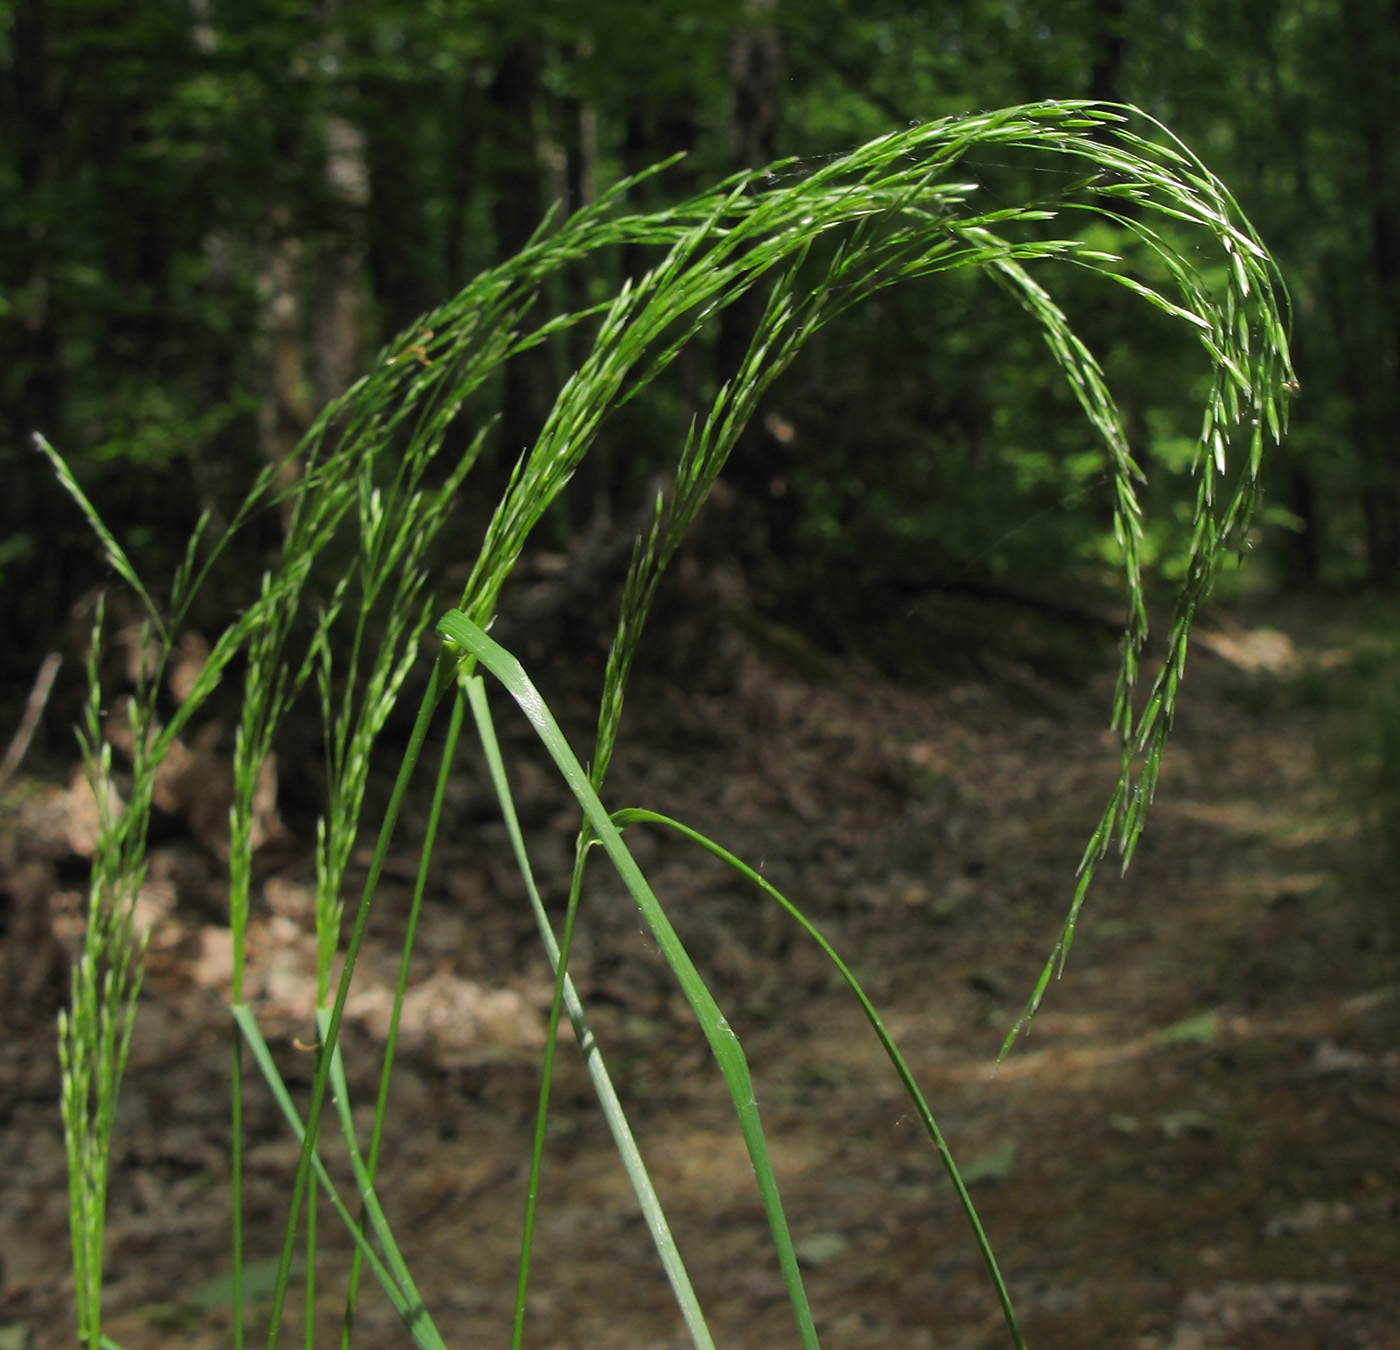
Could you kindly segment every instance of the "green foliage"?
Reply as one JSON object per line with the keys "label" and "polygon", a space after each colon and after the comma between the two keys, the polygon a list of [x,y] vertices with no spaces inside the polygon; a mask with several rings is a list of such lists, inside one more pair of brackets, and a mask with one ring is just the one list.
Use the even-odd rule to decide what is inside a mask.
{"label": "green foliage", "polygon": [[[421,1347],[442,1344],[388,1227],[374,1187],[395,1046],[391,1032],[368,1147],[357,1139],[338,1046],[342,1018],[397,818],[438,707],[451,699],[452,718],[403,950],[395,1015],[404,995],[418,912],[457,736],[470,704],[556,978],[520,1269],[515,1341],[522,1337],[534,1210],[559,1020],[568,1014],[694,1343],[712,1342],[567,968],[590,856],[600,849],[622,877],[706,1033],[738,1116],[803,1345],[817,1341],[741,1045],[623,840],[621,827],[666,821],[640,808],[613,813],[602,803],[630,668],[661,576],[768,388],[833,318],[904,283],[975,273],[1001,290],[1048,346],[1052,367],[1086,422],[1106,487],[1128,615],[1113,713],[1122,744],[1120,779],[1088,847],[1065,927],[1019,1026],[1032,1015],[1069,945],[1094,867],[1113,843],[1132,854],[1172,716],[1190,625],[1229,544],[1246,528],[1266,440],[1279,438],[1290,369],[1272,262],[1218,180],[1159,126],[1127,110],[1067,101],[907,127],[802,175],[789,166],[737,175],[677,207],[627,215],[618,208],[641,187],[633,180],[547,230],[391,342],[365,376],[320,415],[297,453],[295,478],[271,465],[212,546],[200,523],[165,607],[158,604],[65,465],[49,452],[115,568],[144,601],[160,657],[131,702],[134,786],[123,813],[106,812],[92,878],[86,946],[61,1034],[81,1341],[101,1344],[101,1245],[111,1124],[142,967],[131,926],[155,766],[239,653],[246,657],[229,864],[234,957],[231,1080],[235,1341],[242,1340],[242,1053],[249,1051],[302,1146],[269,1318],[269,1346],[276,1344],[305,1206],[307,1339],[311,1339],[317,1269],[314,1194],[324,1192],[357,1245],[346,1317],[347,1338],[362,1259]],[[585,769],[516,659],[487,636],[502,587],[535,529],[583,463],[615,409],[637,397],[750,290],[762,297],[745,355],[690,427],[650,529],[636,543],[600,700],[597,738]],[[1080,271],[1126,291],[1184,327],[1206,350],[1211,372],[1199,414],[1191,537],[1163,662],[1138,709],[1139,656],[1146,634],[1139,468],[1102,370],[1049,286]],[[294,1107],[243,995],[254,807],[262,766],[299,691],[313,678],[319,692],[330,789],[316,849],[319,1011],[314,1082],[304,1118]],[[560,338],[579,339],[585,352],[499,498],[459,604],[439,618],[437,650],[344,944],[341,976],[332,982],[347,852],[363,825],[368,763],[419,652],[430,613],[426,562],[463,479],[478,463],[485,427],[454,431],[460,413],[498,390],[502,364]],[[555,931],[538,899],[484,700],[478,666],[504,684],[549,751],[580,807],[575,873],[562,929]],[[193,693],[164,728],[155,717],[161,670],[198,587],[238,529],[271,505],[283,511],[285,545],[253,601],[219,639]],[[1008,1293],[934,1118],[863,990],[801,913],[725,850],[681,826],[682,832],[759,884],[838,965],[891,1059],[963,1203],[1015,1345],[1022,1344]],[[623,247],[646,247],[658,261],[594,304],[543,316],[536,302],[564,270]],[[967,164],[986,152],[1047,166],[1052,187],[1023,205],[981,191]],[[357,1220],[323,1168],[317,1148],[328,1097],[346,1140],[362,1212]],[[1155,259],[1156,275],[1131,273],[1062,222],[1108,220]],[[102,803],[111,780],[94,646],[86,745],[94,791]],[[1033,487],[1049,463],[1022,456],[1018,487]],[[1196,240],[1189,252],[1173,242],[1182,227]]]}
{"label": "green foliage", "polygon": [[[806,0],[757,7],[734,0],[597,5],[375,0],[339,7],[51,0],[0,5],[0,476],[0,581],[8,620],[40,651],[65,603],[101,577],[81,532],[63,529],[44,464],[26,451],[36,429],[56,443],[119,535],[139,524],[149,570],[169,574],[199,514],[231,518],[248,478],[296,444],[318,411],[364,369],[359,358],[522,245],[552,202],[566,214],[646,165],[683,152],[668,174],[631,185],[629,209],[659,209],[733,170],[744,119],[734,75],[738,43],[766,23],[782,60],[768,110],[775,153],[799,156],[803,173],[894,125],[1054,96],[1128,100],[1173,125],[1233,184],[1279,260],[1299,305],[1303,398],[1291,441],[1267,480],[1273,553],[1306,579],[1387,581],[1400,574],[1400,485],[1392,462],[1400,273],[1400,178],[1383,132],[1400,91],[1400,34],[1382,1],[1137,5],[964,0],[939,6]],[[1067,389],[1023,353],[1037,343],[981,287],[896,290],[815,337],[809,362],[769,396],[796,436],[762,477],[786,493],[775,512],[814,562],[778,587],[814,594],[862,555],[869,585],[933,585],[964,578],[1030,588],[1053,573],[1067,590],[1100,592],[1117,562],[1111,534],[1113,499]],[[1152,521],[1141,558],[1174,584],[1188,569],[1195,490],[1185,467],[1205,371],[1189,338],[1088,277],[1063,283],[1057,297],[1112,381],[1137,459],[1151,469]],[[677,432],[733,373],[737,312],[727,334],[718,319],[678,369],[622,409],[586,470],[588,500],[551,524],[566,534],[601,501],[620,519]],[[579,327],[517,361],[505,382],[497,488],[587,347]],[[657,260],[646,241],[629,238],[553,274],[536,303],[557,317],[602,299]],[[1001,145],[963,161],[983,191],[1018,203],[1060,187]],[[1082,239],[1161,282],[1160,268],[1126,222],[1097,218]],[[852,469],[875,451],[889,463],[888,490],[873,494]],[[268,540],[248,538],[245,565],[261,569]],[[875,538],[892,553],[886,570],[870,559]]]}

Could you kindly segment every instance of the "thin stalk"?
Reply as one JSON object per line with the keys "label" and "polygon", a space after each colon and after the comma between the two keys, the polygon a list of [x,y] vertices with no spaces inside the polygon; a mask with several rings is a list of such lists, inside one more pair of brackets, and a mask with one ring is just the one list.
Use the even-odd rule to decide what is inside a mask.
{"label": "thin stalk", "polygon": [[450,642],[477,659],[504,685],[534,728],[582,808],[589,828],[594,831],[639,908],[699,1022],[733,1102],[750,1159],[802,1343],[807,1350],[816,1350],[818,1339],[759,1116],[756,1097],[747,1059],[737,1038],[593,788],[586,773],[568,745],[552,714],[516,659],[456,609],[442,616],[437,627]]}
{"label": "thin stalk", "polygon": [[[419,917],[446,790],[464,716],[465,699],[460,687],[453,702],[447,735],[442,753],[419,864],[412,903],[406,927],[382,1066],[365,1173],[372,1184],[376,1175],[397,1039]],[[361,1257],[358,1247],[352,1259],[341,1347],[348,1347],[353,1324],[361,1267]],[[360,1220],[362,1229],[367,1220],[367,1210],[362,1206]]]}
{"label": "thin stalk", "polygon": [[[314,1187],[306,1201],[306,1225],[304,1242],[306,1253],[303,1298],[303,1336],[304,1350],[315,1350],[315,1305],[318,1195]],[[318,1059],[323,1052],[318,1048],[314,1053]]]}
{"label": "thin stalk", "polygon": [[[324,1049],[334,1050],[355,966],[363,942],[372,902],[405,794],[436,709],[452,678],[452,662],[445,652],[439,655],[423,697],[411,736],[400,765],[358,907],[331,1016],[323,1042]],[[323,1058],[317,1066],[279,1264],[268,1336],[268,1350],[274,1350],[279,1340],[281,1315],[285,1301],[300,1213],[315,1152],[328,1081],[329,1058]]]}
{"label": "thin stalk", "polygon": [[[388,1269],[413,1311],[411,1320],[406,1322],[410,1329],[422,1328],[414,1337],[422,1343],[441,1347],[442,1341],[427,1312],[407,1264],[394,1237],[368,1173],[356,1139],[349,1091],[339,1046],[332,1053],[330,1076],[332,1097],[353,1172],[372,1230],[382,1249]],[[329,1010],[321,1009],[316,1016],[319,1038],[324,1042],[330,1018]]]}
{"label": "thin stalk", "polygon": [[921,1119],[954,1188],[990,1276],[1011,1338],[1018,1350],[1026,1350],[1012,1301],[988,1238],[950,1150],[922,1092],[874,1006],[848,966],[817,927],[798,908],[759,873],[711,839],[679,821],[648,809],[630,808],[614,813],[612,820],[621,829],[633,823],[648,823],[666,826],[695,843],[739,873],[777,903],[796,921],[832,962],[856,998]]}
{"label": "thin stalk", "polygon": [[538,1204],[538,1196],[553,1070],[564,1001],[564,989],[590,839],[581,831],[577,844],[563,931],[555,964],[555,979],[544,1051],[520,1252],[511,1350],[521,1350],[523,1338],[531,1250]]}
{"label": "thin stalk", "polygon": [[[637,1144],[571,978],[566,974],[564,982],[565,1006],[603,1114],[696,1350],[715,1350],[713,1339]],[[475,675],[464,681],[483,748],[522,879],[550,965],[557,970],[561,952],[535,882],[508,783],[482,679]]]}
{"label": "thin stalk", "polygon": [[234,1350],[243,1350],[245,1341],[243,1276],[244,1230],[243,1197],[243,1095],[242,1038],[235,1024],[231,1024],[230,1108],[231,1138],[230,1178],[231,1194],[232,1283],[233,1335]]}
{"label": "thin stalk", "polygon": [[[348,1141],[362,1199],[368,1207],[374,1232],[385,1253],[384,1261],[377,1255],[339,1195],[318,1153],[312,1153],[311,1169],[355,1245],[373,1271],[404,1325],[410,1330],[420,1350],[445,1350],[444,1344],[415,1287],[373,1191],[363,1174],[358,1151],[353,1147],[353,1130]],[[303,1144],[308,1134],[273,1059],[249,1006],[240,1004],[232,1009],[234,1021],[246,1039],[261,1072],[296,1139]],[[340,1103],[348,1103],[342,1070],[338,1078]],[[323,1010],[317,1019],[318,1029],[323,1035],[330,1015]],[[333,1060],[332,1078],[337,1073]]]}

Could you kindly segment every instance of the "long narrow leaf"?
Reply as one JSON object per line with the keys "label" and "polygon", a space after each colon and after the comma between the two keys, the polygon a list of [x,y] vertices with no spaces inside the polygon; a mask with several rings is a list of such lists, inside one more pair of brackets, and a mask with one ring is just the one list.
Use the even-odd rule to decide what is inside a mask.
{"label": "long narrow leaf", "polygon": [[[714,1350],[714,1344],[698,1300],[643,1159],[572,980],[565,971],[563,987],[564,1004],[609,1129],[696,1350]],[[560,951],[533,875],[481,678],[473,675],[464,681],[479,735],[518,866],[551,968],[558,970]]]}
{"label": "long narrow leaf", "polygon": [[464,653],[479,660],[502,684],[526,716],[583,809],[585,817],[633,897],[699,1021],[733,1101],[758,1185],[801,1339],[808,1350],[815,1350],[818,1340],[760,1120],[752,1080],[742,1047],[605,809],[545,703],[517,660],[459,611],[450,611],[439,620],[438,630]]}
{"label": "long narrow leaf", "polygon": [[634,823],[652,823],[670,828],[709,852],[777,902],[814,941],[836,968],[860,1005],[915,1108],[943,1164],[973,1232],[976,1245],[988,1269],[1009,1332],[1018,1350],[1025,1350],[1025,1344],[1005,1281],[974,1205],[941,1130],[916,1080],[868,996],[855,976],[818,928],[783,894],[754,869],[710,838],[677,820],[643,808],[628,808],[613,814],[612,820],[621,830]]}
{"label": "long narrow leaf", "polygon": [[[391,1273],[369,1244],[354,1217],[343,1202],[318,1153],[310,1154],[310,1166],[336,1212],[346,1227],[363,1259],[367,1260],[399,1316],[422,1350],[445,1350],[445,1346],[411,1281],[403,1278],[406,1272],[376,1200],[373,1204],[381,1224],[376,1226],[376,1235],[397,1260],[398,1270]],[[232,1008],[233,1017],[278,1105],[299,1143],[306,1143],[306,1129],[282,1079],[250,1008],[245,1004]],[[368,1203],[373,1194],[372,1187],[363,1187],[362,1196]],[[343,1068],[339,1076],[343,1083]]]}

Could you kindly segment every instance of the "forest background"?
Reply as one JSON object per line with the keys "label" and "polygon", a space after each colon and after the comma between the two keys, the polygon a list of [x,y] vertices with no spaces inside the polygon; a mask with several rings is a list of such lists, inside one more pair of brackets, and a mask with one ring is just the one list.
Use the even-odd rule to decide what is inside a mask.
{"label": "forest background", "polygon": [[[306,430],[397,332],[407,355],[430,360],[422,315],[622,180],[668,160],[621,195],[620,210],[653,210],[756,167],[790,183],[876,135],[968,111],[1076,96],[1139,106],[1201,153],[1276,255],[1293,298],[1294,388],[1289,439],[1267,458],[1251,568],[1225,571],[1223,587],[1394,591],[1400,574],[1400,148],[1389,130],[1400,96],[1398,0],[957,0],[937,6],[904,0],[319,0],[0,0],[0,727],[11,728],[47,653],[68,658],[31,763],[71,740],[83,650],[109,563],[32,435],[50,440],[159,594],[201,515],[221,534],[260,471],[292,460]],[[800,882],[889,974],[882,993],[926,986],[930,951],[951,972],[948,1025],[988,1032],[1043,958],[1043,905],[1059,906],[1082,838],[1070,819],[1093,778],[1101,724],[1041,675],[1111,662],[1099,637],[1123,617],[1114,482],[1067,384],[1021,309],[968,268],[883,291],[813,336],[800,361],[770,389],[730,463],[701,547],[711,589],[746,640],[789,643],[774,667],[740,666],[725,799],[771,860],[782,855],[760,806],[773,780],[792,857],[810,852],[814,781],[840,781],[856,800]],[[1138,1046],[1143,1076],[1057,1104],[1053,1129],[1020,1098],[950,1106],[966,1137],[996,1142],[972,1170],[1026,1181],[988,1197],[999,1232],[1041,1232],[1036,1205],[1076,1216],[1063,1248],[1086,1270],[1116,1258],[1081,1308],[1035,1286],[1033,1255],[1006,1239],[1035,1317],[1080,1316],[1102,1344],[1102,1305],[1157,1345],[1185,1344],[1200,1269],[1356,1303],[1377,1326],[1393,1327],[1393,1112],[1372,1095],[1314,1101],[1340,1072],[1395,1075],[1395,1059],[1360,1052],[1344,1010],[1268,1023],[1308,972],[1326,967],[1339,1000],[1370,952],[1312,854],[1239,851],[1224,873],[1160,873],[1141,910],[1159,938],[1150,968],[1105,947],[1103,1005],[1127,1009],[1101,1038]],[[563,608],[596,615],[691,421],[743,361],[764,303],[758,292],[722,310],[644,394],[614,411],[520,568]],[[1144,561],[1164,600],[1186,568],[1197,495],[1191,467],[1210,372],[1192,335],[1099,276],[1062,267],[1055,296],[1104,369],[1146,473]],[[1303,709],[1243,681],[1182,730],[1184,804],[1157,857],[1207,859],[1223,819],[1223,856],[1266,799],[1296,789],[1299,821],[1329,820]],[[488,447],[432,560],[455,595],[500,491],[594,336],[582,322],[517,355],[464,409],[443,464],[493,417]],[[0,1221],[0,1286],[26,1289],[28,1326],[58,1326],[62,1155],[48,1041],[0,1137],[2,1170],[29,1180]],[[920,700],[877,680],[817,696],[832,651],[904,675],[921,632],[932,663],[952,662],[962,639],[986,643],[1008,614],[1050,616],[1059,646],[1000,666],[1035,715],[968,685]],[[149,1006],[202,1007],[210,1083],[226,1071],[225,1040],[188,986],[205,941],[227,932],[206,857],[187,847],[193,875],[160,941]],[[171,1268],[116,1230],[114,1314],[143,1319],[196,1271],[220,1271],[227,1246],[203,1199],[208,1246],[170,1243]],[[217,632],[279,558],[286,518],[272,508],[234,536],[188,627]],[[660,257],[635,241],[551,276],[527,326],[607,300]],[[961,160],[979,210],[1071,195],[1059,169],[986,147]],[[278,801],[291,822],[262,898],[296,896],[313,829],[297,796],[321,781],[305,744],[286,756]],[[1189,1194],[1172,1225],[1112,1221],[1045,1182],[1075,1141],[1106,1132],[1109,1166],[1082,1179],[1129,1216]],[[600,945],[589,989],[666,1037],[655,1058],[681,1081],[667,1007]],[[414,1074],[432,1176],[457,1186],[442,1123],[478,1103],[435,1065]],[[705,719],[651,738],[645,772],[684,782],[707,809]],[[1400,710],[1368,749],[1369,819],[1400,840]],[[508,1299],[517,1198],[509,1168],[475,1216],[495,1236],[478,1285]],[[1355,1226],[1318,1251],[1353,1284],[1296,1285],[1305,1262],[1259,1246],[1318,1217]],[[68,830],[50,853],[22,861],[45,943],[60,882],[86,868]],[[470,953],[439,927],[465,984],[498,976],[520,935],[495,909]],[[192,837],[213,857],[227,845],[211,740],[190,776]],[[882,1250],[909,1252],[912,1289],[926,1290],[927,1254],[888,1214],[935,1200],[891,1187],[875,1186]],[[117,1164],[150,1215],[186,1213],[180,1179],[133,1151]],[[1163,279],[1125,206],[1126,227],[1095,217],[1085,238],[1146,282]],[[525,1120],[536,1084],[494,1066],[479,1118]],[[717,641],[703,611],[671,626],[671,675]],[[5,936],[31,988],[61,986],[13,916]],[[200,1140],[223,1140],[214,1088],[189,1094]],[[1185,1037],[1233,1037],[1220,1060],[1167,1062]],[[922,605],[964,597],[963,627],[905,623]],[[854,918],[832,864],[875,867]],[[77,781],[25,798],[54,819],[82,797]],[[826,1233],[861,1223],[825,1203],[804,1211]],[[1017,833],[1029,801],[1054,804],[1044,835]],[[866,849],[851,822],[861,811],[889,816]],[[833,1061],[850,1038],[835,1022],[811,1062]],[[1198,1256],[1200,1217],[1233,1228]],[[994,971],[978,946],[989,923],[1003,935]],[[155,1052],[136,1067],[136,1090],[166,1072]],[[932,821],[949,844],[936,872],[926,851]],[[1244,1073],[1232,1046],[1272,1036]],[[816,723],[862,749],[835,759]],[[763,947],[742,925],[720,954]],[[919,1291],[898,1319],[931,1326]],[[501,624],[513,644],[527,627],[506,603]],[[179,1017],[181,1065],[193,1055],[192,1023]],[[1225,945],[1203,960],[1202,915]],[[1310,1109],[1277,1106],[1285,1077]],[[1096,1185],[1118,1166],[1142,1188]],[[136,643],[114,596],[116,642]],[[1140,932],[1114,913],[1105,941]],[[11,838],[44,847],[44,833],[19,824]],[[944,775],[943,733],[963,757]],[[1068,1267],[1050,1283],[1092,1288]],[[1339,680],[1332,652],[1310,672]],[[38,1022],[49,1005],[10,997]],[[1038,1123],[1018,1145],[1011,1117]]]}
{"label": "forest background", "polygon": [[[59,448],[127,545],[154,566],[175,562],[200,511],[231,512],[260,466],[287,457],[321,406],[354,380],[379,344],[526,241],[550,212],[576,209],[623,176],[682,153],[684,157],[631,192],[633,208],[678,200],[729,172],[793,156],[792,175],[882,132],[946,115],[1054,96],[1130,101],[1170,125],[1225,179],[1279,261],[1293,296],[1299,382],[1289,442],[1267,468],[1263,533],[1273,581],[1343,586],[1400,581],[1400,142],[1386,132],[1400,97],[1400,11],[1382,0],[954,0],[936,5],[899,0],[532,0],[328,0],[320,5],[246,0],[9,0],[0,9],[0,619],[9,635],[0,659],[12,688],[26,684],[104,565],[87,529],[30,443],[39,430]],[[833,325],[771,394],[729,471],[765,536],[759,605],[801,608],[810,637],[835,646],[930,588],[962,588],[1062,605],[1108,595],[1114,570],[1110,483],[1077,408],[1020,312],[974,277],[904,286]],[[1062,292],[1070,317],[1102,360],[1151,479],[1149,558],[1170,581],[1189,534],[1194,418],[1206,372],[1197,347],[1120,290],[1086,280]],[[629,529],[649,477],[673,454],[693,410],[739,360],[755,319],[752,303],[726,310],[661,389],[619,414],[549,526],[551,548]],[[495,486],[531,441],[586,337],[567,334],[514,360],[498,390]],[[568,275],[550,302],[571,309],[652,263],[640,248],[607,259],[612,275]],[[985,192],[1022,191],[1033,168],[972,161]],[[278,520],[244,544],[254,576],[278,542]],[[1098,222],[1103,247],[1131,254],[1130,240]]]}

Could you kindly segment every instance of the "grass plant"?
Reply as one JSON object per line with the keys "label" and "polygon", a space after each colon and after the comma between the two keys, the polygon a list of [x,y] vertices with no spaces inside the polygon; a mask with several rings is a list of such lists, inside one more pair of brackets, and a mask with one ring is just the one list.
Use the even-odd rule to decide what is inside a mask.
{"label": "grass plant", "polygon": [[[152,787],[160,761],[240,655],[244,672],[228,859],[233,957],[230,1076],[233,1344],[244,1345],[243,1110],[248,1059],[301,1144],[265,1340],[279,1344],[301,1233],[304,1343],[313,1345],[319,1194],[356,1243],[341,1340],[351,1343],[358,1290],[366,1273],[383,1288],[415,1345],[443,1346],[376,1194],[400,1012],[449,774],[469,723],[484,751],[555,983],[544,1056],[512,1341],[522,1345],[538,1184],[560,1021],[567,1017],[694,1345],[714,1342],[568,968],[573,935],[586,919],[587,863],[601,856],[621,875],[708,1039],[746,1144],[802,1345],[818,1344],[743,1049],[625,842],[626,829],[670,827],[735,868],[818,942],[859,1001],[959,1194],[1015,1346],[1023,1346],[1010,1295],[931,1110],[870,1001],[840,957],[797,908],[719,844],[641,807],[610,809],[604,801],[629,672],[661,578],[762,396],[818,329],[873,294],[907,279],[972,267],[1012,294],[1039,330],[1098,441],[1113,486],[1126,601],[1121,667],[1111,715],[1122,741],[1119,781],[1087,846],[1060,936],[1007,1046],[1034,1012],[1069,948],[1095,866],[1116,843],[1127,859],[1142,827],[1185,661],[1189,628],[1231,541],[1244,537],[1265,442],[1282,434],[1290,376],[1281,285],[1271,260],[1222,184],[1161,126],[1133,110],[1081,102],[1052,102],[909,127],[813,168],[792,162],[736,176],[678,206],[639,215],[625,210],[632,179],[570,218],[546,220],[527,247],[399,336],[309,430],[290,473],[270,466],[219,538],[201,522],[167,601],[159,604],[56,453],[41,442],[115,568],[147,609],[152,659],[129,704],[130,787],[118,806],[94,640],[83,748],[101,815],[84,946],[59,1030],[80,1344],[102,1347],[102,1246],[114,1112],[141,983],[142,949],[132,915],[143,872]],[[767,298],[747,353],[696,417],[631,562],[601,693],[596,740],[586,761],[574,753],[520,663],[488,635],[507,576],[612,412],[659,377],[720,311],[757,286]],[[1147,620],[1140,555],[1139,469],[1099,365],[1054,300],[1053,276],[1062,267],[1085,268],[1170,315],[1201,341],[1211,372],[1199,441],[1194,535],[1161,666],[1139,692]],[[292,1102],[244,990],[259,787],[291,705],[314,688],[322,722],[329,792],[317,836],[315,1080],[303,1113]],[[445,702],[450,708],[368,1139],[357,1139],[338,1036],[385,860],[423,748]],[[587,357],[563,386],[538,439],[513,468],[455,607],[432,599],[428,560],[485,444],[490,421],[449,437],[463,410],[489,398],[504,362],[571,329],[590,339]],[[538,894],[484,692],[485,677],[501,682],[541,740],[579,805],[579,832],[566,914],[556,930]],[[269,508],[283,512],[286,544],[247,608],[218,639],[192,693],[163,726],[156,694],[190,602],[236,529]],[[342,941],[348,859],[364,829],[370,760],[417,662],[431,662],[364,883]],[[654,265],[581,311],[548,311],[560,268],[594,268],[622,245],[648,250]],[[1043,192],[1023,204],[989,203],[964,161],[987,150],[1035,163]],[[1157,259],[1153,277],[1136,276],[1074,232],[1080,214],[1113,221]],[[352,1163],[354,1194],[339,1193],[318,1152],[328,1098]]]}

